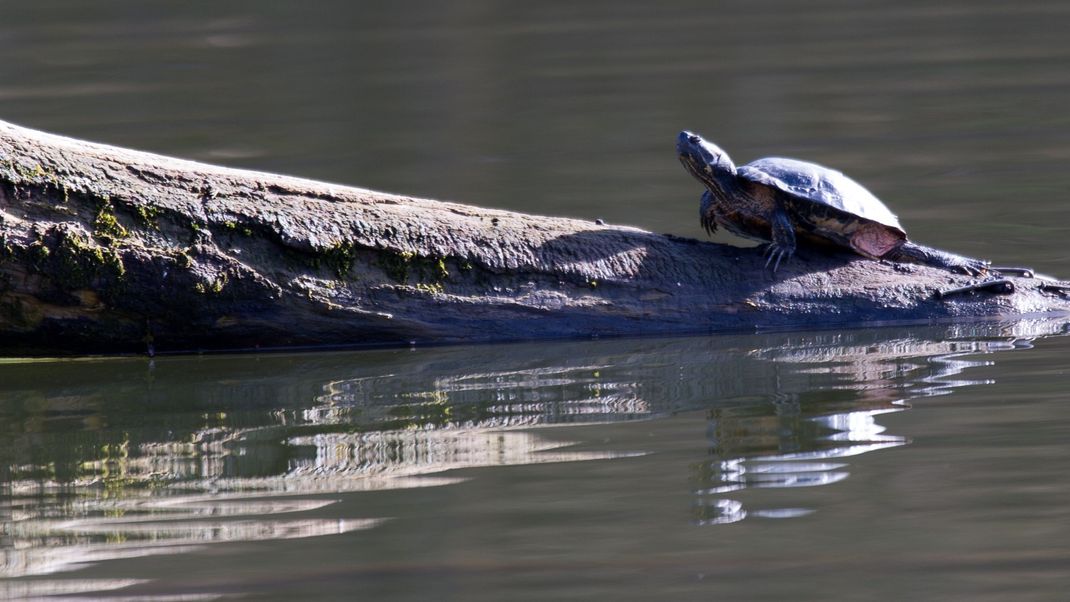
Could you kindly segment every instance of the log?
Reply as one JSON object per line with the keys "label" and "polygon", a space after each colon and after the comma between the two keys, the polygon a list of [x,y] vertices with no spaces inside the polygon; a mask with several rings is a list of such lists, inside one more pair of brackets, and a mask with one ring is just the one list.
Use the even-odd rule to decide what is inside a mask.
{"label": "log", "polygon": [[5,354],[61,354],[395,344],[456,343],[563,337],[658,335],[940,321],[1068,311],[1070,304],[1057,282],[1013,277],[1014,294],[966,293],[938,300],[935,292],[975,283],[976,279],[924,266],[878,262],[827,249],[804,249],[772,275],[759,251],[649,232],[631,227],[517,213],[398,195],[259,172],[225,168],[67,138],[0,122],[0,351]]}

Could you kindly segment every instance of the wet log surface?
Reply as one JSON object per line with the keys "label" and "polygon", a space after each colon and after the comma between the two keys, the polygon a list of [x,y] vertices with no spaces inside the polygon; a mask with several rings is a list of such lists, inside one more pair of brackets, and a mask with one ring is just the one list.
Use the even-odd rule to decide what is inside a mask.
{"label": "wet log surface", "polygon": [[937,299],[933,293],[975,283],[977,279],[927,267],[884,263],[821,249],[804,249],[772,276],[759,251],[652,233],[634,228],[494,210],[190,162],[51,135],[0,122],[0,352],[5,354],[142,352],[151,344],[158,352],[297,346],[430,343],[592,336],[669,334],[932,321],[1068,311],[1070,302],[1051,281],[1011,277],[1015,293],[974,292]]}

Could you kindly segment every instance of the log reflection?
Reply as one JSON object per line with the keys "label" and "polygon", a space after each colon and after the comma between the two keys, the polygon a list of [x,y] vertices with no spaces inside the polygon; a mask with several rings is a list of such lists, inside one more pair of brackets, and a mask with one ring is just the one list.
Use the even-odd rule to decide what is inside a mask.
{"label": "log reflection", "polygon": [[[334,509],[344,493],[448,485],[473,476],[457,469],[612,459],[645,453],[638,436],[622,451],[572,450],[569,441],[545,437],[539,427],[639,420],[698,410],[705,411],[708,456],[693,466],[695,523],[722,524],[751,517],[784,518],[806,515],[810,509],[789,504],[750,508],[741,496],[748,489],[814,487],[849,478],[850,456],[910,443],[879,425],[880,414],[906,410],[909,400],[983,382],[964,370],[984,364],[984,354],[1028,344],[1028,338],[1062,332],[1059,320],[973,326],[966,330],[869,331],[828,334],[582,342],[425,350],[252,357],[173,358],[150,365],[136,359],[0,365],[0,423],[5,435],[0,446],[1,577],[43,575],[102,560],[187,551],[219,542],[318,537],[373,528],[391,516],[351,516]],[[583,430],[573,430],[571,439],[583,441]]]}

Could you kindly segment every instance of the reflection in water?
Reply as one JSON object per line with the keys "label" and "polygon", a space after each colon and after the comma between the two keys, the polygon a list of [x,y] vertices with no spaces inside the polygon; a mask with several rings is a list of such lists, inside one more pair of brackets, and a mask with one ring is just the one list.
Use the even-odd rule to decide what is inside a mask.
{"label": "reflection in water", "polygon": [[513,345],[491,347],[257,357],[167,358],[148,369],[141,359],[0,365],[0,423],[5,431],[0,447],[2,540],[0,577],[51,574],[100,560],[182,552],[217,542],[316,537],[372,528],[390,516],[331,516],[338,495],[349,492],[448,485],[467,477],[441,474],[456,469],[615,458],[644,452],[570,451],[567,442],[543,438],[539,426],[647,419],[689,410],[705,410],[710,460],[696,465],[694,521],[699,524],[729,523],[749,517],[790,518],[812,511],[801,507],[748,508],[738,497],[746,489],[810,487],[839,482],[849,476],[848,456],[909,443],[905,438],[884,432],[877,417],[908,408],[905,401],[987,381],[963,378],[964,369],[986,365],[977,355],[1028,345],[1027,337],[1061,332],[1062,321],[973,325],[967,330],[915,330],[890,340],[895,331]]}
{"label": "reflection in water", "polygon": [[[72,395],[62,387],[39,398],[40,388],[13,391],[7,400],[22,399],[21,407],[9,403],[5,412],[16,418],[31,404],[45,409],[18,425],[22,442],[39,447],[44,434],[48,453],[71,454],[60,461],[7,463],[3,483],[9,494],[0,504],[6,541],[0,557],[0,577],[47,574],[102,560],[181,552],[215,542],[264,540],[339,534],[376,525],[382,518],[280,519],[277,515],[320,509],[337,501],[279,497],[446,485],[461,479],[427,475],[462,468],[599,459],[628,454],[558,451],[568,442],[552,442],[520,427],[649,415],[633,383],[603,382],[597,366],[556,367],[459,374],[451,362],[444,371],[434,366],[406,366],[429,375],[400,377],[393,373],[342,379],[324,378],[351,370],[348,356],[331,356],[312,378],[299,368],[279,378],[293,388],[320,393],[250,410],[241,406],[266,385],[262,378],[217,380],[207,397],[220,405],[214,412],[195,414],[202,427],[120,429],[121,440],[90,446],[80,436],[55,450],[48,423],[74,417],[92,433],[108,438],[100,426],[108,422],[98,394]],[[153,375],[153,390],[160,384],[165,397],[188,394]],[[162,417],[176,427],[189,418],[180,411]],[[8,458],[20,457],[28,450],[14,445],[3,451]],[[153,372],[167,370],[163,361]]]}
{"label": "reflection in water", "polygon": [[[960,378],[964,370],[991,364],[974,358],[980,354],[1031,346],[1031,337],[1062,333],[1066,326],[1060,321],[1039,320],[1002,325],[987,333],[972,324],[969,331],[941,341],[899,340],[876,342],[862,346],[854,344],[853,336],[825,335],[778,347],[758,350],[753,354],[777,366],[786,364],[795,367],[794,374],[824,374],[834,380],[823,388],[796,394],[778,390],[772,404],[711,408],[708,414],[707,438],[714,461],[701,467],[694,511],[695,523],[702,525],[733,523],[749,517],[786,518],[808,514],[810,510],[801,508],[747,509],[741,502],[724,496],[750,488],[783,488],[819,486],[835,483],[848,477],[847,464],[837,459],[910,443],[906,438],[885,433],[885,428],[876,422],[876,416],[909,408],[906,400],[949,393],[957,387],[988,384],[993,381]],[[1006,337],[992,340],[951,338],[957,336],[997,336]]]}

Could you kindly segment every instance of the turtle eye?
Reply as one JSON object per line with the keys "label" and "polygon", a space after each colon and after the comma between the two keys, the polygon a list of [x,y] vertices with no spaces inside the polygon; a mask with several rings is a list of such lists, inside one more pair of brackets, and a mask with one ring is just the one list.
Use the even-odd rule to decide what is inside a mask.
{"label": "turtle eye", "polygon": [[700,139],[697,135],[693,135],[688,136],[688,142],[694,144],[698,143]]}

